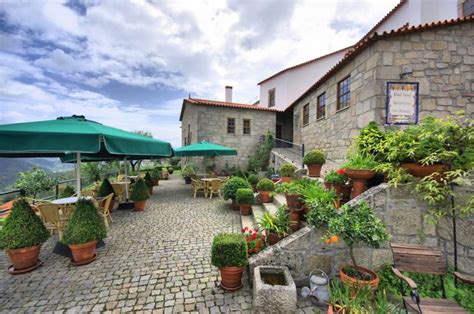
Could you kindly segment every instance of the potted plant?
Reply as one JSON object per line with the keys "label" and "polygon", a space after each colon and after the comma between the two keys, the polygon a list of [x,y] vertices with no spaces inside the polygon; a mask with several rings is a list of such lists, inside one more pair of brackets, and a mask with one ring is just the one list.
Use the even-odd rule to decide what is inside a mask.
{"label": "potted plant", "polygon": [[173,174],[174,170],[175,169],[171,166],[170,165],[167,169],[168,172],[171,176]]}
{"label": "potted plant", "polygon": [[367,188],[367,180],[375,176],[375,172],[373,169],[377,166],[377,162],[375,161],[373,156],[365,154],[359,152],[352,155],[347,162],[342,165],[342,167],[345,171],[345,175],[351,179],[353,183],[353,188],[351,197],[354,198],[359,195],[363,193]]}
{"label": "potted plant", "polygon": [[185,182],[185,184],[191,184],[191,177],[194,175],[196,175],[196,172],[194,167],[195,166],[187,164],[189,165],[184,166],[181,173],[184,178]]}
{"label": "potted plant", "polygon": [[240,209],[240,214],[243,215],[250,215],[251,211],[251,207],[254,201],[254,197],[253,190],[249,188],[241,188],[236,191],[236,200],[239,205]]}
{"label": "potted plant", "polygon": [[340,273],[341,281],[349,284],[368,285],[377,288],[379,281],[378,275],[373,271],[358,265],[354,256],[353,247],[357,244],[364,244],[373,248],[379,248],[383,243],[389,239],[389,235],[384,224],[375,215],[372,209],[365,202],[361,202],[356,206],[342,206],[339,212],[329,219],[327,233],[323,239],[328,243],[337,242],[341,237],[348,247],[352,265],[348,265],[340,267]]}
{"label": "potted plant", "polygon": [[288,163],[284,163],[280,168],[279,171],[280,177],[281,175],[280,181],[283,182],[290,182],[292,181],[292,177],[295,171],[296,171],[296,167],[292,164]]}
{"label": "potted plant", "polygon": [[73,257],[72,260],[73,265],[85,265],[96,259],[96,245],[98,240],[103,240],[106,236],[106,228],[102,219],[98,213],[93,201],[81,198],[76,204],[76,208],[66,228],[64,235],[63,242],[69,246]]}
{"label": "potted plant", "polygon": [[251,188],[250,184],[244,179],[240,177],[232,177],[228,180],[227,180],[223,187],[223,196],[225,200],[231,199],[232,201],[232,208],[238,211],[239,207],[236,201],[236,193],[238,189],[243,188]]}
{"label": "potted plant", "polygon": [[257,227],[250,228],[246,227],[241,230],[241,232],[245,237],[247,244],[247,248],[248,248],[247,252],[249,257],[255,254],[257,254],[265,249],[266,245],[265,244],[265,237],[262,233],[260,229]]}
{"label": "potted plant", "polygon": [[65,198],[73,196],[75,193],[75,191],[73,187],[69,185],[66,185],[64,189],[63,189],[59,195],[59,198]]}
{"label": "potted plant", "polygon": [[151,176],[149,172],[146,172],[145,176],[144,177],[145,184],[147,185],[148,189],[150,195],[153,194],[153,189],[154,183]]}
{"label": "potted plant", "polygon": [[291,224],[289,214],[286,210],[284,206],[278,207],[278,209],[275,215],[274,215],[267,211],[258,219],[258,225],[266,231],[267,238],[266,238],[269,244],[272,245],[276,244],[277,242],[288,235],[290,230]]}
{"label": "potted plant", "polygon": [[161,173],[161,178],[164,180],[168,180],[169,178],[169,173],[167,168],[165,167],[164,167],[160,170],[162,170]]}
{"label": "potted plant", "polygon": [[[334,190],[325,190],[321,183],[319,181],[311,180],[304,180],[308,183],[303,184],[301,189],[303,205],[303,209],[305,213],[305,217],[308,222],[310,221],[310,215],[313,215],[315,213],[318,215],[323,213],[327,209],[334,210],[337,197]],[[314,213],[311,211],[313,209]],[[317,226],[318,228],[321,226]]]}
{"label": "potted plant", "polygon": [[42,265],[38,258],[41,246],[49,237],[49,233],[38,216],[34,212],[27,201],[22,198],[15,201],[10,214],[6,219],[2,228],[0,228],[0,249],[5,250],[12,263],[8,270],[12,274],[22,273],[30,271]]}
{"label": "potted plant", "polygon": [[138,179],[134,185],[131,193],[130,198],[134,203],[134,211],[143,211],[145,207],[147,199],[149,199],[150,195],[149,196],[148,188],[146,184],[142,179]]}
{"label": "potted plant", "polygon": [[254,190],[255,192],[256,190],[256,186],[259,180],[257,176],[258,175],[253,174],[249,174],[251,175],[248,175],[247,180]]}
{"label": "potted plant", "polygon": [[320,177],[321,168],[324,163],[325,163],[326,159],[325,160],[325,155],[321,150],[315,149],[309,152],[305,155],[303,159],[303,163],[308,166],[308,175],[311,177]]}
{"label": "potted plant", "polygon": [[326,173],[324,177],[324,182],[326,186],[330,189],[332,188],[336,191],[337,195],[341,195],[343,192],[343,187],[346,183],[348,179],[346,175],[345,174],[345,170],[343,169],[339,169],[337,170],[331,170]]}
{"label": "potted plant", "polygon": [[241,279],[244,268],[248,263],[248,249],[246,241],[242,234],[234,233],[220,233],[215,236],[212,243],[211,252],[211,265],[218,267],[221,275],[221,287],[226,290],[232,291],[240,289],[242,285]]}
{"label": "potted plant", "polygon": [[151,177],[155,186],[157,186],[159,185],[159,181],[161,178],[161,173],[160,168],[156,167],[152,169],[151,173]]}
{"label": "potted plant", "polygon": [[104,178],[97,192],[96,197],[99,198],[105,197],[112,193],[114,193],[114,197],[112,199],[110,203],[109,210],[111,211],[114,207],[114,201],[115,193],[113,188],[110,182],[107,178]]}
{"label": "potted plant", "polygon": [[261,200],[264,203],[268,203],[272,201],[270,193],[272,192],[274,188],[274,184],[272,180],[266,178],[262,178],[264,179],[259,180],[256,187],[260,194]]}
{"label": "potted plant", "polygon": [[285,195],[286,201],[289,208],[295,210],[300,210],[302,206],[302,191],[303,185],[301,180],[296,180],[289,183],[285,182],[278,184],[275,189],[275,192],[280,193],[284,193]]}

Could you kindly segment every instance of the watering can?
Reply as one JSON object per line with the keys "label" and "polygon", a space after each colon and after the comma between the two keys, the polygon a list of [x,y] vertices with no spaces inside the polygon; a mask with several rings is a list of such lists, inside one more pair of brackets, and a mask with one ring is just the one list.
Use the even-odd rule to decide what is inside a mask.
{"label": "watering can", "polygon": [[301,295],[306,298],[307,297],[312,297],[317,299],[321,303],[328,303],[330,297],[329,288],[329,278],[325,272],[319,269],[311,271],[309,277],[310,287],[303,287],[301,290]]}

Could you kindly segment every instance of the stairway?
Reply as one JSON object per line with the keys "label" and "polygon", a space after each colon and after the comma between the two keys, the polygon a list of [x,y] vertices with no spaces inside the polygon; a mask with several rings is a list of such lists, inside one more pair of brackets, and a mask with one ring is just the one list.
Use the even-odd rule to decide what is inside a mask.
{"label": "stairway", "polygon": [[277,194],[273,196],[273,201],[270,203],[264,203],[260,204],[252,205],[252,211],[251,215],[245,216],[241,215],[242,228],[246,227],[251,228],[256,225],[259,219],[265,212],[269,212],[274,215],[279,207],[286,204],[286,199],[284,194]]}

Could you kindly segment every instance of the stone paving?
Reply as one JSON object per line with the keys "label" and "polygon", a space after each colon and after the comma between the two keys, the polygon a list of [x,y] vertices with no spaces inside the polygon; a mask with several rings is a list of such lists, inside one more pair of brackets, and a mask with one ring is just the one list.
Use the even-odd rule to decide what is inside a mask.
{"label": "stone paving", "polygon": [[[57,237],[52,238],[43,245],[40,257],[44,265],[31,273],[13,276],[5,271],[10,263],[4,252],[0,253],[0,313],[27,312],[47,312],[68,313],[91,312],[115,312],[179,313],[184,312],[209,313],[252,313],[252,293],[247,275],[244,279],[244,288],[232,293],[223,291],[219,286],[219,274],[217,269],[210,265],[210,247],[213,236],[220,232],[240,232],[241,226],[239,213],[231,210],[229,204],[218,198],[210,200],[203,197],[192,198],[190,186],[186,186],[180,177],[173,177],[167,181],[160,181],[144,212],[136,213],[128,210],[114,211],[112,215],[113,219],[104,247],[98,249],[98,259],[89,265],[78,267],[71,266],[69,259],[52,253]],[[316,310],[309,301],[299,299],[297,313],[312,313]]]}

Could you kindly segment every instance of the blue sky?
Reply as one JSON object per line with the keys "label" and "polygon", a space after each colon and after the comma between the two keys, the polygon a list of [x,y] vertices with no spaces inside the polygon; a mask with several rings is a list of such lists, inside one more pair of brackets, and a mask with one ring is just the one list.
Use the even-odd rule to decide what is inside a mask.
{"label": "blue sky", "polygon": [[179,114],[183,97],[189,96],[221,100],[224,96],[224,85],[234,85],[234,101],[248,103],[258,99],[259,92],[257,82],[282,69],[354,43],[396,4],[398,0],[335,1],[327,0],[275,0],[241,0],[111,1],[80,0],[68,1],[2,1],[0,8],[0,105],[2,112],[0,123],[8,123],[49,119],[72,114],[82,114],[90,119],[128,130],[144,130],[152,132],[154,137],[171,142],[176,147],[181,146]]}

